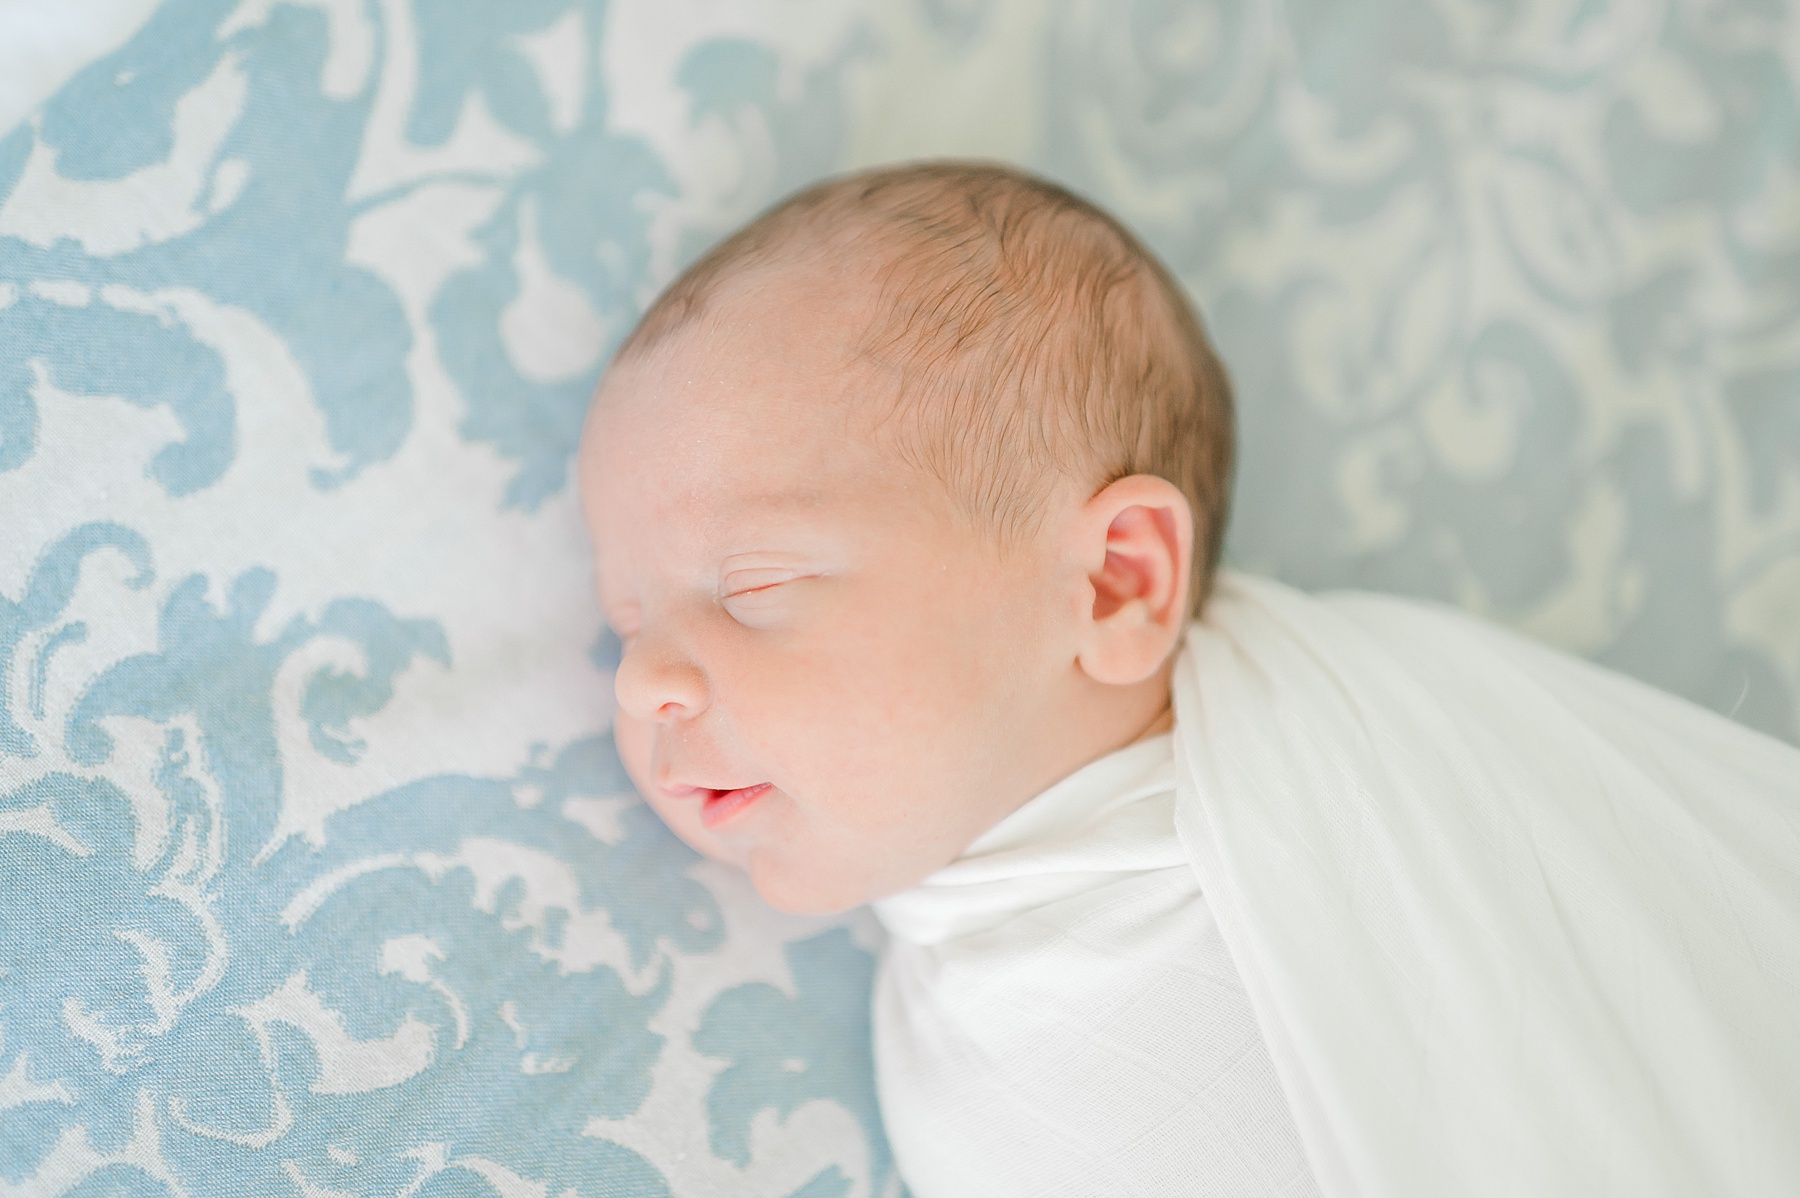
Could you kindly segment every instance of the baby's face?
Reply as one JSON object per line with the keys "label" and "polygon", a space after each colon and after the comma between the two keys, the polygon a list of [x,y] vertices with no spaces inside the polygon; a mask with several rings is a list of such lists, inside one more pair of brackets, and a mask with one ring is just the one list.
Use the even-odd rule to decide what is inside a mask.
{"label": "baby's face", "polygon": [[602,611],[625,648],[616,679],[615,744],[637,788],[672,829],[697,850],[743,867],[768,902],[788,911],[832,912],[905,887],[954,858],[976,835],[1069,771],[1067,728],[1073,677],[1081,567],[1049,543],[1003,562],[960,523],[937,486],[875,447],[864,425],[891,395],[892,380],[848,353],[864,319],[853,299],[814,279],[805,289],[778,281],[746,285],[715,308],[717,318],[684,327],[608,375],[586,431],[580,456],[581,494],[593,538]]}

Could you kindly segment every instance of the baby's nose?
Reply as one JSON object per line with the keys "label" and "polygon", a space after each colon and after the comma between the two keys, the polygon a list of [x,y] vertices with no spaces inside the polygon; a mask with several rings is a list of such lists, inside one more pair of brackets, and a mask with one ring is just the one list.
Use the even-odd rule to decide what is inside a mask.
{"label": "baby's nose", "polygon": [[615,674],[615,694],[619,709],[633,718],[646,721],[666,721],[693,717],[703,710],[707,701],[704,675],[695,662],[679,651],[665,637],[638,635],[624,650]]}

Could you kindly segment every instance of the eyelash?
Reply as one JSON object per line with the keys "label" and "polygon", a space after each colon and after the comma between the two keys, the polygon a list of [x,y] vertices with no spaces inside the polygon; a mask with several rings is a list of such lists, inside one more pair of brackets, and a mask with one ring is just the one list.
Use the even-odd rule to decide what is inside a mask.
{"label": "eyelash", "polygon": [[[797,579],[780,567],[763,567],[739,570],[721,580],[725,593],[720,596],[720,602],[765,594]],[[730,589],[734,579],[740,580],[739,589]]]}
{"label": "eyelash", "polygon": [[[719,600],[722,604],[730,601],[763,594],[774,590],[796,580],[795,578],[785,578],[722,595]],[[609,623],[613,635],[623,648],[636,638],[636,632],[624,632]]]}
{"label": "eyelash", "polygon": [[771,592],[781,589],[785,582],[775,582],[734,592],[722,597],[720,604],[722,609],[737,622],[741,623],[747,618],[754,621],[759,613],[775,610],[775,597]]}
{"label": "eyelash", "polygon": [[[722,597],[721,605],[734,620],[751,628],[767,628],[784,621],[789,609],[784,597],[778,593],[791,584],[821,577],[818,573],[782,576],[760,585],[748,586]],[[765,575],[774,571],[748,571],[754,575]],[[734,600],[738,610],[730,610]]]}

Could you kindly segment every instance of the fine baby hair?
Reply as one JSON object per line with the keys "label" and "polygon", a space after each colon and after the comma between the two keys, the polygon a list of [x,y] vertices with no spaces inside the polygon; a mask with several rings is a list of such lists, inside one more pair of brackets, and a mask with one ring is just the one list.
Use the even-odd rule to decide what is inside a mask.
{"label": "fine baby hair", "polygon": [[1229,510],[1235,428],[1229,380],[1185,291],[1150,251],[1112,215],[1052,182],[995,162],[931,161],[868,169],[815,184],[780,202],[699,259],[657,298],[621,346],[615,360],[628,361],[687,323],[705,319],[718,291],[754,269],[785,262],[842,263],[875,276],[877,318],[865,332],[858,351],[891,372],[897,384],[891,409],[880,423],[896,452],[940,481],[965,517],[1004,554],[1036,531],[1047,489],[1059,474],[1097,488],[1132,473],[1159,476],[1179,486],[1192,507],[1196,539],[1189,580],[1189,615],[1199,615],[1218,563]]}

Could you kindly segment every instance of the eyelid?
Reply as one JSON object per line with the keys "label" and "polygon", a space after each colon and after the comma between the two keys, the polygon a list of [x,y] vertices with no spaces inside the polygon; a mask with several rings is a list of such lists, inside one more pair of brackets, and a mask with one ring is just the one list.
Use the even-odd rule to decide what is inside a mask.
{"label": "eyelid", "polygon": [[774,567],[735,570],[723,579],[722,598],[728,599],[766,590],[802,576],[790,569]]}

